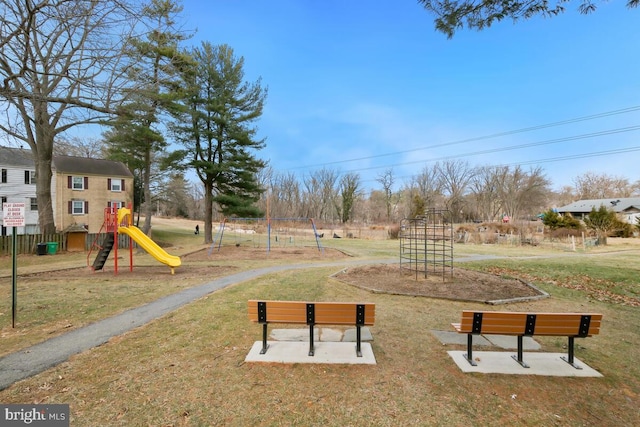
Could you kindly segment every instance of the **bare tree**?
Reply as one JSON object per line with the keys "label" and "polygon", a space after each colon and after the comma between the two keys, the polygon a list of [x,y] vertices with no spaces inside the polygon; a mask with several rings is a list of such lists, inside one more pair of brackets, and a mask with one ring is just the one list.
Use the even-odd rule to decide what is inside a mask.
{"label": "bare tree", "polygon": [[467,162],[458,160],[449,160],[442,163],[437,163],[435,166],[438,172],[442,185],[443,192],[447,198],[445,203],[448,210],[451,211],[453,222],[459,221],[464,209],[464,197],[468,190],[469,184],[476,171]]}
{"label": "bare tree", "polygon": [[39,226],[42,233],[55,232],[51,192],[52,162],[54,140],[60,135],[72,128],[81,125],[101,123],[109,117],[120,100],[121,85],[127,82],[122,78],[122,44],[136,26],[132,20],[136,15],[125,1],[63,0],[6,0],[0,3],[0,79],[0,97],[4,102],[4,119],[0,121],[0,129],[13,139],[28,144],[33,153],[36,170],[36,192],[39,215]]}
{"label": "bare tree", "polygon": [[640,194],[640,180],[637,180],[631,185],[632,189],[632,196],[639,196]]}
{"label": "bare tree", "polygon": [[338,192],[337,188],[338,172],[327,168],[324,168],[310,173],[303,178],[304,192],[303,198],[305,201],[304,212],[306,212],[306,217],[318,219],[333,222],[335,218],[336,211],[335,209]]}
{"label": "bare tree", "polygon": [[204,186],[200,183],[195,183],[191,182],[189,188],[189,194],[191,202],[189,208],[189,217],[193,219],[200,220],[204,219]]}
{"label": "bare tree", "polygon": [[259,185],[266,190],[261,197],[260,208],[273,218],[278,217],[282,218],[303,217],[302,208],[302,199],[300,185],[298,181],[293,173],[277,173],[269,165],[258,174]]}
{"label": "bare tree", "polygon": [[549,181],[545,176],[541,168],[533,168],[526,172],[519,166],[515,166],[512,170],[508,166],[496,167],[496,178],[497,194],[501,201],[501,206],[504,213],[511,218],[519,218],[525,212],[532,214],[536,212],[540,212],[544,209],[549,191]]}
{"label": "bare tree", "polygon": [[194,204],[190,190],[191,185],[185,178],[183,173],[175,172],[168,175],[164,181],[162,186],[157,190],[157,195],[158,203],[162,208],[162,212],[165,216],[190,218],[190,207]]}
{"label": "bare tree", "polygon": [[382,186],[382,190],[384,194],[387,220],[389,223],[392,219],[392,213],[393,197],[394,195],[393,190],[393,186],[395,182],[394,174],[392,169],[386,169],[383,173],[379,174],[375,181],[379,182]]}
{"label": "bare tree", "polygon": [[257,205],[268,217],[272,211],[273,207],[270,200],[273,189],[275,185],[276,173],[272,166],[267,162],[263,168],[257,172],[256,177],[258,184],[265,190],[260,196],[258,201],[256,203]]}
{"label": "bare tree", "polygon": [[438,170],[436,167],[425,166],[422,170],[412,181],[412,182],[418,190],[420,195],[424,200],[427,208],[431,207],[434,208],[441,193],[442,187],[442,182],[439,177]]}
{"label": "bare tree", "polygon": [[320,180],[322,197],[321,198],[321,210],[319,216],[320,219],[329,220],[333,223],[335,218],[336,210],[335,211],[336,200],[338,196],[337,182],[338,182],[339,173],[335,170],[324,168],[318,171],[318,176]]}
{"label": "bare tree", "polygon": [[474,218],[480,219],[486,221],[494,220],[499,214],[502,207],[498,191],[496,179],[497,171],[497,167],[493,166],[483,166],[477,168],[475,173],[469,184],[470,192],[470,198],[473,202],[474,208],[473,207]]}
{"label": "bare tree", "polygon": [[302,206],[303,216],[319,219],[320,207],[322,203],[321,183],[319,177],[312,173],[304,175],[303,180],[303,189],[302,196],[303,202]]}
{"label": "bare tree", "polygon": [[550,199],[549,202],[549,206],[562,206],[567,205],[571,203],[577,199],[575,193],[575,191],[573,187],[569,185],[564,185],[560,190],[549,195]]}
{"label": "bare tree", "polygon": [[284,217],[302,217],[300,210],[301,200],[300,187],[298,181],[293,173],[288,173],[286,174],[279,174],[277,182],[277,187],[279,190],[279,195],[278,199],[279,203],[279,216]]}
{"label": "bare tree", "polygon": [[103,143],[104,143],[102,139],[90,137],[85,138],[75,137],[67,139],[60,139],[56,141],[53,150],[53,155],[63,155],[90,158],[103,158],[105,155]]}
{"label": "bare tree", "polygon": [[634,193],[634,186],[629,183],[628,178],[612,176],[605,174],[599,174],[592,172],[588,172],[576,177],[573,181],[575,187],[576,195],[579,200],[588,199],[595,199],[619,197],[631,197]]}

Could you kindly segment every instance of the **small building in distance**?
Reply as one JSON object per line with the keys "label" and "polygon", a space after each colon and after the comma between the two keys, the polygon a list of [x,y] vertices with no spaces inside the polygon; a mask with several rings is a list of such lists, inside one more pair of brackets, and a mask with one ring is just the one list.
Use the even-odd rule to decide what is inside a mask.
{"label": "small building in distance", "polygon": [[591,199],[577,201],[557,209],[558,214],[563,214],[570,213],[574,218],[582,220],[594,209],[597,210],[602,206],[615,212],[619,215],[620,219],[630,224],[637,225],[637,220],[640,216],[640,197],[634,197],[632,198]]}

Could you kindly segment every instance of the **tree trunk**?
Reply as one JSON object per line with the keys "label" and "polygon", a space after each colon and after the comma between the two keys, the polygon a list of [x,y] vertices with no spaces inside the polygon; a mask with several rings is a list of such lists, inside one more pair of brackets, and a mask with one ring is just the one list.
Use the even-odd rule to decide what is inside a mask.
{"label": "tree trunk", "polygon": [[37,153],[34,157],[36,172],[36,192],[38,211],[38,221],[40,233],[47,234],[52,234],[56,232],[56,228],[54,218],[52,197],[51,192],[52,170],[52,155],[50,151],[42,149],[42,145],[37,152],[33,150],[33,153]]}
{"label": "tree trunk", "polygon": [[204,186],[205,188],[204,201],[205,205],[204,222],[204,243],[209,244],[213,242],[212,234],[213,204],[213,186],[211,182],[207,182]]}
{"label": "tree trunk", "polygon": [[53,142],[55,133],[55,129],[50,123],[50,119],[46,110],[46,104],[42,103],[38,103],[34,113],[37,121],[42,125],[35,132],[30,134],[29,143],[32,153],[35,165],[36,173],[36,194],[38,210],[38,221],[40,233],[47,234],[52,234],[56,232],[51,191],[52,173]]}

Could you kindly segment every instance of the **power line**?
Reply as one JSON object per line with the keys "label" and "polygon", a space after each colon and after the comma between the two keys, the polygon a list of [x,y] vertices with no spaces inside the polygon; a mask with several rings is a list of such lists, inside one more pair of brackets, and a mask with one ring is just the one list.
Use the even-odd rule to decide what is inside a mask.
{"label": "power line", "polygon": [[516,150],[524,148],[528,148],[545,145],[549,145],[564,142],[584,139],[615,134],[640,130],[640,125],[620,128],[597,132],[560,138],[535,142],[510,146],[477,151],[445,156],[434,158],[411,161],[389,165],[373,166],[366,167],[348,170],[347,172],[356,172],[386,168],[386,169],[413,164],[428,163],[437,161],[448,160],[466,157]]}
{"label": "power line", "polygon": [[585,158],[596,157],[626,153],[640,151],[640,146],[632,147],[595,152],[563,156],[544,159],[527,161],[523,162],[518,162],[510,164],[506,164],[502,166],[525,165],[543,163],[548,163],[560,161],[572,160]]}
{"label": "power line", "polygon": [[[548,158],[503,164],[495,165],[498,166],[518,166],[565,161],[586,158],[606,156],[640,151],[640,145],[635,147],[632,147],[608,150],[570,155]],[[414,176],[405,176],[397,178],[401,180],[413,177]],[[371,182],[376,179],[366,179],[361,182]]]}
{"label": "power line", "polygon": [[[393,156],[437,148],[448,147],[470,142],[475,142],[505,136],[553,127],[580,122],[593,120],[605,117],[628,113],[640,110],[640,106],[634,106],[610,111],[591,115],[539,125],[513,130],[482,136],[444,143],[436,144],[429,146],[394,152],[336,161],[293,167],[288,170],[307,169],[352,162]],[[360,170],[377,169],[378,167],[371,168],[357,169]],[[417,162],[402,163],[401,165],[415,163]]]}

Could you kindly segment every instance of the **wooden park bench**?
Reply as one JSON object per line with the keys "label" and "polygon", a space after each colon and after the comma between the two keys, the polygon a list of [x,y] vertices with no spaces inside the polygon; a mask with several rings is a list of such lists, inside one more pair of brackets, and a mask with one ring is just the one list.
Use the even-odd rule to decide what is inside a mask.
{"label": "wooden park bench", "polygon": [[361,326],[373,326],[375,317],[375,303],[322,302],[280,301],[268,301],[248,300],[248,313],[250,321],[259,323],[263,325],[263,336],[261,354],[265,354],[268,348],[267,339],[267,325],[271,323],[292,324],[304,324],[309,325],[310,341],[309,356],[314,356],[314,325],[351,325],[356,326],[357,334],[356,353],[358,357],[362,357],[361,346]]}
{"label": "wooden park bench", "polygon": [[473,335],[484,335],[491,334],[517,336],[517,356],[512,356],[519,364],[526,368],[530,367],[523,361],[523,336],[568,336],[568,357],[561,358],[577,369],[583,369],[574,363],[574,339],[588,337],[599,333],[603,314],[573,313],[543,313],[468,311],[463,311],[461,322],[452,324],[458,333],[468,333],[466,360],[473,366],[477,365],[472,356]]}

